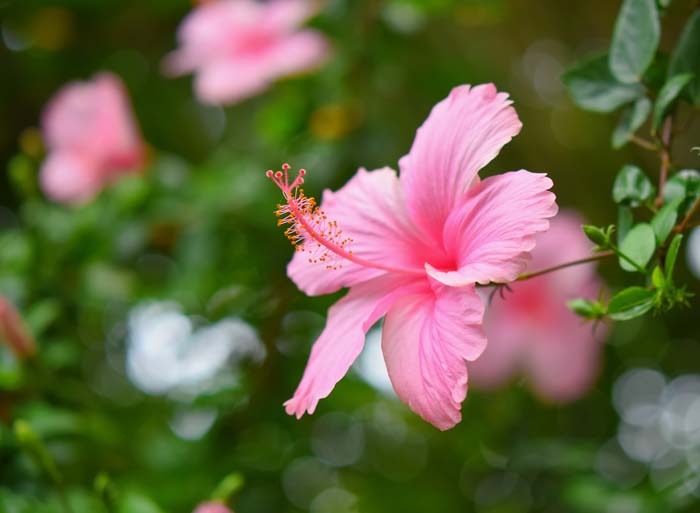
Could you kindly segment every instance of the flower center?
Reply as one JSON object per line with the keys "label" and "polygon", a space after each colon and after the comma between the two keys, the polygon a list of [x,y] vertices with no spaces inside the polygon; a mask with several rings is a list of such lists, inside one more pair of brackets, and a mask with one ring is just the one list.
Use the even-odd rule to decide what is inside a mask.
{"label": "flower center", "polygon": [[416,274],[424,274],[423,270],[393,268],[382,264],[369,261],[354,255],[350,247],[354,241],[351,237],[346,236],[335,220],[331,219],[317,204],[315,198],[306,196],[300,186],[304,183],[305,169],[300,169],[297,176],[289,183],[289,165],[284,163],[281,171],[268,170],[266,174],[282,191],[286,203],[278,205],[275,214],[278,218],[278,226],[288,225],[284,233],[295,249],[306,253],[309,263],[323,265],[330,270],[337,270],[342,268],[345,261],[353,262],[364,267],[374,268],[386,271]]}

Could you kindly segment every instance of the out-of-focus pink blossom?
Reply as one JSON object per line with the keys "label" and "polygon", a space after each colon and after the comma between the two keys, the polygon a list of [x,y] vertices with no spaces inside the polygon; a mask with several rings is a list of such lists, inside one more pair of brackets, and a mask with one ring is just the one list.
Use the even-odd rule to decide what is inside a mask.
{"label": "out-of-focus pink blossom", "polygon": [[48,153],[41,170],[40,181],[43,191],[53,200],[64,203],[77,204],[89,201],[103,188],[124,173],[136,171],[143,167],[145,159],[145,148],[131,110],[125,89],[120,79],[111,73],[102,73],[89,81],[68,83],[49,102],[43,114],[42,127]]}
{"label": "out-of-focus pink blossom", "polygon": [[222,503],[217,501],[213,501],[200,504],[194,511],[193,513],[234,513]]}
{"label": "out-of-focus pink blossom", "polygon": [[280,172],[268,174],[283,191],[287,203],[276,212],[283,222],[291,224],[286,233],[298,250],[288,267],[288,274],[300,289],[310,295],[329,294],[350,286],[350,292],[330,308],[326,327],[314,345],[303,378],[292,399],[285,403],[288,414],[313,413],[320,399],[327,396],[361,351],[367,330],[385,314],[382,349],[392,383],[399,397],[423,418],[442,430],[452,428],[461,418],[460,408],[467,391],[467,362],[477,359],[487,343],[482,331],[483,304],[475,290],[475,283],[512,282],[524,269],[535,243],[534,235],[549,228],[548,218],[557,212],[550,178],[522,170],[479,180],[478,173],[522,127],[506,93],[498,93],[493,83],[474,87],[460,86],[436,106],[417,134],[410,152],[400,160],[400,178],[391,168],[359,172],[338,192],[325,191],[320,210],[300,189],[305,173],[290,181],[286,164]]}
{"label": "out-of-focus pink blossom", "polygon": [[328,44],[326,38],[315,30],[299,30],[301,24],[314,14],[316,10],[313,0],[272,0],[264,3],[251,0],[217,0],[199,5],[183,22],[178,32],[179,48],[165,58],[164,65],[166,72],[172,75],[195,73],[195,92],[203,102],[213,104],[232,104],[260,93],[274,81],[285,76],[302,72],[315,68],[327,58]]}
{"label": "out-of-focus pink blossom", "polygon": [[[597,374],[601,349],[600,339],[605,336],[605,327],[601,324],[594,333],[590,323],[585,323],[566,307],[566,301],[577,297],[596,298],[602,284],[596,273],[595,263],[571,267],[510,285],[511,292],[505,292],[503,299],[495,294],[491,306],[487,311],[484,327],[489,341],[488,347],[477,361],[470,363],[469,368],[474,383],[481,388],[492,388],[503,384],[519,372],[525,375],[537,395],[546,401],[562,403],[580,398],[590,387]],[[562,212],[552,220],[550,230],[539,235],[529,269],[534,271],[592,255],[592,246],[581,230],[582,219],[574,212]]]}
{"label": "out-of-focus pink blossom", "polygon": [[11,348],[18,358],[25,358],[30,357],[36,353],[36,345],[33,337],[30,333],[20,315],[10,301],[0,295],[0,340],[5,342]]}

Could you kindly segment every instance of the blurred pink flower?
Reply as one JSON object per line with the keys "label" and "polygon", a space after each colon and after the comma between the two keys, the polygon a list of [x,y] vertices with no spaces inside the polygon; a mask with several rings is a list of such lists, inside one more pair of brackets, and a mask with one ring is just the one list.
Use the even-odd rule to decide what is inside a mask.
{"label": "blurred pink flower", "polygon": [[234,513],[222,503],[217,501],[213,501],[200,504],[194,511],[193,513]]}
{"label": "blurred pink flower", "polygon": [[109,73],[100,73],[91,81],[70,83],[63,87],[51,100],[43,113],[42,126],[48,154],[41,168],[40,182],[43,190],[52,200],[76,205],[89,201],[103,188],[122,174],[143,168],[145,158],[145,148],[131,110],[125,89],[119,78]]}
{"label": "blurred pink flower", "polygon": [[367,330],[385,314],[382,347],[391,381],[399,397],[423,418],[442,430],[451,428],[461,420],[460,407],[467,393],[467,361],[477,359],[487,343],[482,331],[483,303],[475,291],[475,283],[508,282],[519,276],[528,262],[528,253],[535,245],[534,233],[546,230],[557,209],[549,178],[522,170],[480,180],[477,174],[522,127],[506,93],[498,93],[492,83],[475,87],[459,86],[437,105],[418,132],[409,154],[400,160],[401,178],[390,167],[368,172],[362,168],[339,192],[324,191],[322,210],[298,188],[305,173],[289,184],[286,171],[268,174],[283,190],[287,203],[276,212],[283,222],[292,224],[286,233],[298,249],[288,267],[288,276],[308,295],[328,294],[350,286],[350,292],[330,308],[326,327],[314,345],[303,378],[292,399],[285,403],[288,414],[313,413],[320,399],[327,396],[361,351]]}
{"label": "blurred pink flower", "polygon": [[203,102],[213,104],[232,104],[260,93],[274,81],[285,76],[309,70],[321,64],[328,55],[328,45],[324,36],[313,30],[299,30],[300,25],[315,13],[314,3],[310,0],[271,0],[265,3],[252,0],[219,0],[201,4],[185,19],[178,31],[179,49],[167,56],[164,62],[165,71],[172,75],[196,72],[195,87],[196,94]]}
{"label": "blurred pink flower", "polygon": [[[488,347],[477,361],[469,365],[470,374],[478,387],[492,388],[503,384],[519,372],[526,375],[537,395],[548,401],[560,403],[578,399],[590,388],[597,374],[601,349],[600,340],[605,336],[605,327],[601,324],[594,335],[592,327],[565,307],[568,300],[582,296],[592,300],[596,298],[602,284],[596,273],[596,265],[592,263],[572,267],[525,281],[510,284],[511,292],[505,292],[503,300],[496,294],[486,315],[484,327],[489,341]],[[592,255],[592,245],[581,231],[582,219],[575,212],[563,212],[552,220],[550,230],[538,236],[537,243],[529,269],[534,271]]]}

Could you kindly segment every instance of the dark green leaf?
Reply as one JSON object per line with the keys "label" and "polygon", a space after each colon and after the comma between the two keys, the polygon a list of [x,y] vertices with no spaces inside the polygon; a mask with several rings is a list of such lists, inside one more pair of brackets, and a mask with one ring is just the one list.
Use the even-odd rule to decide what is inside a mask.
{"label": "dark green leaf", "polygon": [[[641,268],[644,268],[653,255],[656,248],[656,238],[653,228],[648,223],[639,223],[632,228],[627,235],[620,246],[620,251]],[[636,271],[639,270],[628,261],[620,257],[620,265],[623,270],[630,271]]]}
{"label": "dark green leaf", "polygon": [[683,237],[681,233],[675,235],[670,244],[666,256],[665,261],[666,281],[670,282],[672,278],[673,271],[676,263],[677,257]]}
{"label": "dark green leaf", "polygon": [[641,287],[629,287],[616,294],[611,300],[608,305],[608,314],[612,319],[621,321],[628,320],[641,316],[650,310],[654,305],[655,292]]}
{"label": "dark green leaf", "polygon": [[636,206],[652,197],[655,191],[651,182],[642,171],[639,167],[632,165],[625,165],[618,173],[613,186],[613,198],[616,203],[622,203]]}
{"label": "dark green leaf", "polygon": [[613,148],[618,149],[622,147],[629,142],[630,138],[643,124],[651,111],[651,101],[645,97],[641,97],[632,105],[627,107],[623,113],[618,124],[613,133],[612,138],[612,144]]}
{"label": "dark green leaf", "polygon": [[668,76],[670,77],[685,73],[693,73],[695,76],[688,86],[689,96],[691,100],[696,104],[700,103],[700,11],[695,10],[687,22],[684,28],[676,46],[672,53],[668,72]]}
{"label": "dark green leaf", "polygon": [[647,70],[642,80],[642,82],[647,89],[657,94],[666,82],[670,57],[667,53],[657,52],[652,63]]}
{"label": "dark green leaf", "polygon": [[673,103],[678,97],[683,89],[690,81],[695,76],[691,73],[676,75],[669,79],[662,88],[655,102],[652,125],[654,131],[659,128],[663,120],[665,114]]}
{"label": "dark green leaf", "polygon": [[565,73],[562,78],[575,104],[585,110],[597,112],[610,112],[625,104],[633,101],[642,96],[644,91],[640,84],[622,84],[613,77],[609,69],[607,55],[602,55],[583,61]]}
{"label": "dark green leaf", "polygon": [[683,200],[681,199],[676,199],[664,205],[655,215],[651,220],[651,224],[655,234],[658,247],[659,246],[663,245],[676,223],[678,216],[678,208]]}
{"label": "dark green leaf", "polygon": [[632,226],[634,222],[632,210],[626,206],[622,205],[618,207],[617,241],[618,246],[622,242]]}
{"label": "dark green leaf", "polygon": [[616,20],[610,52],[609,62],[612,73],[621,83],[634,83],[640,80],[652,61],[658,45],[661,32],[657,7],[654,0],[624,0],[623,4]]}

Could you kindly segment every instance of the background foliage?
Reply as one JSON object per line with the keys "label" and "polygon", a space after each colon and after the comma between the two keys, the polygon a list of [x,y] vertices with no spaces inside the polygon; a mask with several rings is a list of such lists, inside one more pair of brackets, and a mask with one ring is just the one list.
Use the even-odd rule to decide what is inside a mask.
{"label": "background foliage", "polygon": [[[616,152],[609,145],[617,119],[579,111],[565,92],[560,75],[583,56],[607,49],[619,4],[605,0],[582,2],[499,0],[332,0],[313,24],[328,35],[336,49],[332,61],[318,73],[283,81],[261,96],[228,109],[201,106],[192,96],[190,79],[167,80],[160,72],[160,58],[175,45],[175,27],[192,6],[184,0],[0,0],[0,160],[5,163],[0,212],[0,291],[15,302],[26,317],[39,343],[38,359],[23,365],[5,351],[0,361],[0,512],[186,512],[211,495],[227,475],[240,472],[246,483],[232,501],[238,513],[432,511],[514,512],[519,511],[694,511],[699,498],[698,440],[652,465],[624,445],[629,428],[630,378],[651,385],[651,400],[667,380],[697,372],[700,353],[696,306],[615,325],[605,347],[605,364],[595,388],[584,399],[566,407],[539,404],[520,383],[490,395],[471,389],[463,408],[464,422],[443,434],[410,413],[405,406],[352,373],[311,417],[298,421],[285,415],[280,404],[292,394],[332,297],[305,298],[284,275],[291,249],[275,226],[276,193],[262,173],[285,161],[310,170],[307,191],[340,186],[360,167],[396,166],[430,108],[456,84],[492,81],[512,95],[525,129],[488,169],[526,169],[551,173],[560,205],[579,209],[592,224],[607,225],[619,215],[610,193],[621,165],[634,162],[655,177],[657,158],[629,145]],[[37,189],[36,172],[44,153],[37,126],[42,106],[57,88],[70,80],[88,77],[100,70],[113,70],[126,82],[142,130],[152,149],[148,172],[121,182],[85,207],[70,209],[47,202]],[[127,372],[129,336],[136,309],[153,301],[201,329],[225,319],[238,318],[255,327],[267,357],[232,361],[204,386],[140,387]],[[663,53],[671,50],[694,5],[678,0],[666,12],[660,45]],[[627,285],[625,274],[611,261],[600,265],[612,291]],[[692,293],[699,290],[681,255],[676,274]],[[693,121],[676,145],[691,148],[700,128]],[[677,156],[681,167],[698,167],[698,155],[685,151]],[[691,394],[680,415],[700,406],[700,390]],[[642,367],[656,370],[645,375],[628,373]],[[654,432],[641,445],[653,447]]]}

